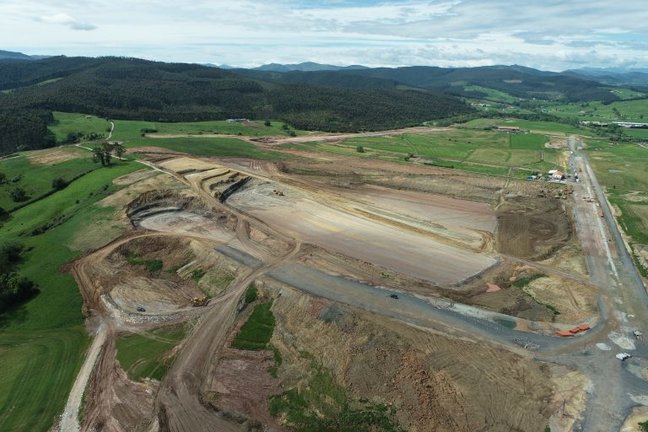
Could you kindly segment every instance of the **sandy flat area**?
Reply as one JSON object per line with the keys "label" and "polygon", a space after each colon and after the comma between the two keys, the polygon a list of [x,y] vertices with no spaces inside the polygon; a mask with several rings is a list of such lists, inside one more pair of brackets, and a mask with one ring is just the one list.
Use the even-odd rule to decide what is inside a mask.
{"label": "sandy flat area", "polygon": [[380,266],[440,285],[449,285],[457,283],[493,265],[496,261],[490,257],[447,245],[427,236],[345,212],[336,208],[322,204],[316,201],[305,192],[290,188],[283,188],[286,196],[278,196],[272,192],[276,187],[273,183],[267,182],[254,185],[232,195],[228,200],[228,204],[257,218],[278,229],[292,234],[318,246],[355,258],[371,262]]}

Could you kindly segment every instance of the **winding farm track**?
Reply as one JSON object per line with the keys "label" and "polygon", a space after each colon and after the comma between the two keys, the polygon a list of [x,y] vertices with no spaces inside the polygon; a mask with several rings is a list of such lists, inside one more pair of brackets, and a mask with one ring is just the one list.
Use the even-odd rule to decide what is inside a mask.
{"label": "winding farm track", "polygon": [[[279,257],[273,258],[267,250],[261,250],[264,259],[233,281],[226,293],[211,304],[193,331],[161,386],[157,401],[160,430],[179,431],[239,431],[239,427],[225,419],[215,410],[204,403],[202,398],[211,364],[216,358],[236,317],[242,295],[248,285],[262,275],[285,279],[298,288],[416,326],[441,327],[460,336],[473,335],[520,352],[520,338],[537,347],[536,357],[541,360],[575,366],[591,380],[594,390],[590,393],[586,412],[577,426],[586,431],[617,431],[632,407],[648,401],[648,384],[629,373],[627,366],[614,358],[615,351],[604,351],[594,348],[595,343],[613,341],[614,332],[626,334],[633,328],[645,328],[648,318],[648,297],[634,266],[624,255],[625,248],[604,196],[585,155],[575,150],[573,162],[583,170],[582,183],[575,186],[577,196],[595,191],[604,210],[605,219],[597,218],[594,207],[577,201],[575,213],[577,230],[584,245],[591,281],[600,288],[601,323],[584,335],[568,339],[511,330],[490,321],[423,304],[412,296],[404,296],[395,307],[384,299],[384,291],[356,286],[352,292],[349,284],[336,289],[334,280],[308,279],[319,276],[289,269],[300,250],[300,239],[288,235],[241,211],[218,202],[201,182],[192,181],[178,173],[149,162],[143,164],[174,177],[197,192],[205,201],[237,216],[236,234],[244,248],[259,246],[250,242],[248,235],[250,225],[258,227],[292,244],[290,251]],[[97,337],[78,378],[66,414],[77,412],[88,369],[92,371],[102,339]],[[83,259],[72,268],[87,305],[98,306],[90,278],[82,268],[91,262]],[[96,258],[105,257],[120,243],[131,239],[124,238],[97,252]],[[642,342],[637,342],[636,355],[648,356],[648,347]],[[610,251],[608,239],[614,242],[615,251]],[[70,431],[79,426],[71,420]],[[574,138],[570,138],[570,147],[575,148]],[[635,317],[632,325],[629,316]]]}

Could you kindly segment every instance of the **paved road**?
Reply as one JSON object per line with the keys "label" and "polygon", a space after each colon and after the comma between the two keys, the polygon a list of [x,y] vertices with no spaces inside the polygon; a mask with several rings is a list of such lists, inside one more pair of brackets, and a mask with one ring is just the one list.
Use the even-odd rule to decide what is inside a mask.
{"label": "paved road", "polygon": [[[631,338],[632,329],[640,329],[645,332],[648,321],[648,297],[634,264],[627,251],[602,189],[598,182],[585,152],[580,149],[575,137],[569,137],[569,145],[572,155],[569,163],[580,172],[581,183],[575,185],[576,210],[576,224],[581,238],[591,280],[600,288],[601,296],[599,302],[602,306],[602,319],[606,321],[608,330],[606,337],[597,342],[611,346],[612,351],[602,351],[591,345],[584,345],[581,351],[566,356],[550,359],[577,367],[583,371],[593,383],[584,417],[575,429],[585,431],[618,431],[631,408],[637,405],[637,400],[648,395],[648,383],[629,372],[628,368],[639,362],[639,357],[622,363],[613,356],[620,351],[627,351],[636,357],[648,355],[648,349],[643,342],[633,341],[637,350],[622,349],[613,342],[618,336]],[[586,204],[582,197],[596,198],[596,204]],[[603,219],[597,215],[597,203],[603,211]]]}

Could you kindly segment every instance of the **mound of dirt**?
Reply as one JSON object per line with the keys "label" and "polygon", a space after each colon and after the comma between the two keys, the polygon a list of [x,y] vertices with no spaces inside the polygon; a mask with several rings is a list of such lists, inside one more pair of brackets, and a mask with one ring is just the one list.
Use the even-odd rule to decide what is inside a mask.
{"label": "mound of dirt", "polygon": [[307,383],[309,359],[314,359],[331,372],[353,399],[392,406],[403,429],[409,431],[475,431],[543,430],[550,415],[549,401],[552,395],[548,371],[537,363],[503,350],[478,342],[459,341],[428,333],[328,302],[305,295],[282,286],[273,307],[278,323],[271,343],[281,351],[283,362],[278,374],[285,388],[299,388]]}
{"label": "mound of dirt", "polygon": [[561,201],[550,198],[530,198],[516,195],[506,200],[498,209],[498,227],[496,239],[496,247],[499,252],[520,258],[535,260],[541,260],[548,257],[567,243],[572,236],[572,224],[569,216]]}

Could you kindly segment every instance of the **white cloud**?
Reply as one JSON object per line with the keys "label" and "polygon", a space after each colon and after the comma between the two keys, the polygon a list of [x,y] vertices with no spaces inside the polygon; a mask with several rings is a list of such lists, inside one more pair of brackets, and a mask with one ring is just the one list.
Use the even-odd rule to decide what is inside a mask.
{"label": "white cloud", "polygon": [[[411,64],[450,66],[469,66],[515,63],[557,70],[583,65],[604,66],[618,64],[648,67],[648,53],[646,49],[648,13],[641,0],[611,3],[606,0],[544,0],[538,3],[519,0],[359,0],[333,1],[279,0],[271,2],[256,0],[177,0],[172,3],[161,0],[88,0],[79,8],[79,2],[70,0],[1,0],[0,5],[0,41],[12,41],[1,48],[42,54],[95,55],[124,55],[171,61],[207,62],[249,66],[270,62],[296,62],[308,60],[331,63],[393,66]],[[51,25],[62,25],[74,30],[94,30],[79,38],[75,32],[51,32]]]}
{"label": "white cloud", "polygon": [[37,20],[44,23],[64,25],[74,30],[78,30],[87,31],[93,30],[97,28],[95,25],[78,21],[71,16],[65,13],[56,13],[56,14],[40,16]]}

